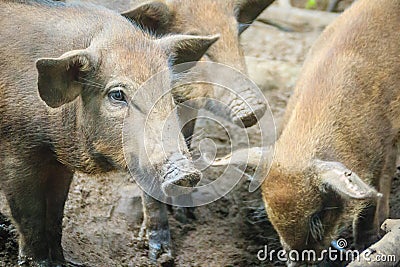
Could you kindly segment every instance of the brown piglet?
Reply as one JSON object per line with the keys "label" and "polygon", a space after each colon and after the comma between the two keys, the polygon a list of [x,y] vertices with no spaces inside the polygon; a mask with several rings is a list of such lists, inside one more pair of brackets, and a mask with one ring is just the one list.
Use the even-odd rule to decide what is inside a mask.
{"label": "brown piglet", "polygon": [[[177,62],[191,62],[199,60],[210,46],[218,39],[214,36],[209,37],[178,35],[157,39],[135,27],[125,18],[105,8],[82,4],[68,4],[50,1],[29,1],[0,1],[0,184],[9,204],[13,221],[19,233],[19,264],[31,264],[41,266],[65,266],[65,261],[61,244],[63,211],[72,177],[75,171],[93,175],[117,171],[128,172],[128,168],[143,179],[156,179],[165,194],[169,195],[174,184],[189,187],[196,185],[202,175],[194,166],[180,130],[177,115],[169,116],[177,111],[169,90],[174,76],[171,67]],[[143,92],[140,100],[134,97],[142,84],[155,74],[164,72]],[[148,129],[147,135],[143,136],[142,128]],[[168,145],[172,139],[176,145]],[[129,138],[123,143],[122,136]],[[165,93],[165,98],[158,98]]]}
{"label": "brown piglet", "polygon": [[[304,64],[288,109],[286,113],[286,123],[281,134],[274,147],[264,148],[271,153],[275,152],[271,167],[261,188],[268,217],[278,233],[283,247],[288,251],[314,250],[319,255],[339,234],[342,228],[352,222],[356,247],[361,249],[376,241],[380,225],[388,216],[391,179],[394,174],[400,125],[400,2],[396,0],[371,1],[358,0],[324,31],[312,48]],[[253,153],[261,148],[252,148],[237,151],[228,157],[217,160],[212,164],[217,165],[229,164],[235,154]],[[291,259],[290,267],[312,262],[316,259]],[[249,157],[249,164],[257,164],[257,157]],[[232,164],[247,163],[243,160]]]}

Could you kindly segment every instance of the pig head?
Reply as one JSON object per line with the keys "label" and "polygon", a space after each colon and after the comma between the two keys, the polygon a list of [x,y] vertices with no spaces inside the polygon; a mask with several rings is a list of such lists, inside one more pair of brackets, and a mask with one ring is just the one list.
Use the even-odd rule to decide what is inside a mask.
{"label": "pig head", "polygon": [[[106,44],[93,42],[88,48],[68,52],[57,58],[42,58],[37,61],[39,76],[38,85],[40,97],[52,108],[62,107],[79,97],[78,117],[80,131],[85,134],[90,150],[82,153],[89,154],[84,166],[79,162],[80,169],[90,173],[103,172],[114,168],[137,171],[156,177],[161,178],[164,193],[173,194],[170,188],[173,184],[190,187],[196,185],[202,175],[193,166],[178,124],[174,109],[174,104],[168,90],[171,83],[172,71],[162,71],[162,60],[174,64],[175,60],[188,61],[198,60],[210,45],[216,41],[216,37],[175,36],[157,40],[149,41],[148,46],[159,50],[160,60],[156,63],[153,55],[141,60],[141,55],[132,51],[135,45],[130,43],[127,47],[109,40]],[[140,84],[150,78],[155,71],[163,73],[155,77],[145,91],[140,89]],[[61,157],[61,160],[73,165],[68,158]],[[162,53],[170,55],[170,59],[166,56],[161,57]],[[168,140],[163,140],[162,135],[168,136]],[[124,143],[122,143],[122,131],[124,135]],[[141,129],[145,129],[147,134],[142,133]],[[116,47],[113,51],[108,47]],[[56,150],[64,150],[56,146]]]}

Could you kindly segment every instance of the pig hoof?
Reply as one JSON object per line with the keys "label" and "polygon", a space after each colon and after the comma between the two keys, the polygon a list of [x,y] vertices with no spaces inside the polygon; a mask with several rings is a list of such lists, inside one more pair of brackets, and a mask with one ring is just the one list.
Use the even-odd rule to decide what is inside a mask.
{"label": "pig hoof", "polygon": [[149,257],[152,261],[161,263],[164,262],[173,262],[173,258],[172,256],[170,234],[169,229],[159,229],[157,230],[150,230],[148,234],[149,252]]}

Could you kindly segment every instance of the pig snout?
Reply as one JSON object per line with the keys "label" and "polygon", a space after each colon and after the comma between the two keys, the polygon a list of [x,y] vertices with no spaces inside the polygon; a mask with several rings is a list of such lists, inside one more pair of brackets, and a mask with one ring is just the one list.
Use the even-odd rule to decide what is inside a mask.
{"label": "pig snout", "polygon": [[180,154],[173,154],[167,161],[164,167],[164,172],[163,179],[161,187],[164,193],[168,196],[176,196],[184,194],[190,193],[193,189],[199,182],[202,176],[201,172],[195,168],[192,161],[186,157]]}
{"label": "pig snout", "polygon": [[265,112],[266,108],[265,105],[260,105],[260,106],[253,110],[247,109],[245,110],[241,110],[234,115],[233,116],[232,120],[235,124],[246,128],[252,126],[257,123],[258,119],[262,117],[262,116]]}
{"label": "pig snout", "polygon": [[247,97],[249,98],[244,97],[245,101],[241,99],[237,99],[232,102],[230,106],[232,120],[235,124],[245,128],[250,127],[257,123],[257,122],[264,114],[267,108],[266,103],[262,99],[258,99],[254,96],[255,97]]}

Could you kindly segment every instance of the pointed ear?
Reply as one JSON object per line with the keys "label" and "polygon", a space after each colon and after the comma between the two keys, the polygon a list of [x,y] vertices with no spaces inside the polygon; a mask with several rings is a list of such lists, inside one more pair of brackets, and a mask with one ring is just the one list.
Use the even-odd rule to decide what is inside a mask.
{"label": "pointed ear", "polygon": [[313,164],[321,180],[321,190],[332,190],[340,195],[346,199],[371,199],[383,196],[382,194],[377,192],[374,188],[366,183],[356,174],[347,168],[342,164],[338,162],[332,162],[317,160],[315,160]]}
{"label": "pointed ear", "polygon": [[94,68],[94,58],[90,53],[85,50],[74,50],[64,54],[58,58],[41,58],[36,61],[36,66],[38,73],[38,88],[41,99],[46,102],[47,105],[53,108],[56,108],[66,103],[73,101],[81,92],[82,86],[78,81],[80,77]]}
{"label": "pointed ear", "polygon": [[141,4],[134,8],[133,9],[122,12],[121,15],[133,21],[138,24],[142,27],[152,32],[159,33],[163,33],[168,26],[170,22],[171,18],[171,13],[168,6],[164,3],[159,1],[150,1]]}
{"label": "pointed ear", "polygon": [[236,14],[237,20],[239,24],[239,34],[240,34],[245,31],[262,12],[265,9],[275,1],[273,0],[237,0],[236,9]]}
{"label": "pointed ear", "polygon": [[207,36],[176,35],[172,35],[170,36],[155,40],[155,42],[159,44],[169,57],[170,59],[170,64],[174,66],[184,63],[188,63],[192,62],[194,64],[184,64],[183,69],[188,69],[194,66],[196,61],[200,60],[208,49],[214,43],[219,39],[219,35]]}

